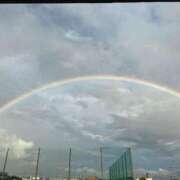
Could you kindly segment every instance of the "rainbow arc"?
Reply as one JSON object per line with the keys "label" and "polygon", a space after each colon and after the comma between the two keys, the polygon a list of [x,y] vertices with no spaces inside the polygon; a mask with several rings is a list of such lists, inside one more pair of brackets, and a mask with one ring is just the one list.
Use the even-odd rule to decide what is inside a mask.
{"label": "rainbow arc", "polygon": [[123,76],[105,75],[96,75],[94,76],[85,76],[72,78],[56,81],[53,82],[43,86],[39,87],[28,92],[12,100],[0,107],[0,113],[5,111],[9,109],[17,104],[22,101],[28,98],[36,93],[49,89],[68,84],[75,82],[81,81],[94,80],[105,80],[120,81],[124,81],[141,85],[147,86],[169,94],[177,97],[180,98],[180,92],[177,91],[164,86],[159,85],[152,82],[139,79],[130,77]]}

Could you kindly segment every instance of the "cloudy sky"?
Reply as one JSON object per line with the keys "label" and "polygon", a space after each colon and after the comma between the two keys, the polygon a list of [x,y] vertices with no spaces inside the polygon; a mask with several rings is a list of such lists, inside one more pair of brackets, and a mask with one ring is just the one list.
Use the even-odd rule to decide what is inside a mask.
{"label": "cloudy sky", "polygon": [[[179,3],[153,3],[119,4],[69,4],[49,5],[45,4],[39,5],[0,5],[0,108],[17,97],[34,89],[53,82],[71,78],[87,76],[104,75],[125,76],[153,82],[158,85],[167,87],[176,91],[180,91],[180,35],[180,8]],[[4,157],[5,149],[10,146],[10,157],[7,168],[9,172],[21,174],[34,173],[34,161],[38,146],[42,147],[42,153],[40,171],[40,175],[67,175],[67,162],[68,148],[73,147],[73,174],[94,173],[99,173],[99,157],[98,150],[99,146],[109,147],[104,150],[104,164],[106,172],[113,161],[119,157],[123,148],[128,147],[132,148],[134,166],[137,172],[143,172],[147,170],[154,174],[167,174],[172,170],[176,171],[180,166],[180,121],[180,101],[178,97],[148,86],[132,82],[109,80],[89,80],[77,81],[38,92],[0,113],[0,141],[2,148],[2,157]],[[1,158],[1,169],[3,159]]]}

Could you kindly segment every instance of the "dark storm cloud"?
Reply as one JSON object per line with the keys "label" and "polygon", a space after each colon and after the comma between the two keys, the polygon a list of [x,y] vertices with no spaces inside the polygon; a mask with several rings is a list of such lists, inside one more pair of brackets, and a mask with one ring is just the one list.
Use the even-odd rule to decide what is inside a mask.
{"label": "dark storm cloud", "polygon": [[[167,105],[163,105],[165,108],[157,110],[157,106],[154,106],[153,113],[148,111],[144,115],[144,113],[137,117],[138,121],[135,120],[131,121],[131,118],[126,118],[113,114],[113,121],[111,126],[115,127],[112,129],[126,129],[121,133],[114,134],[113,139],[117,141],[132,142],[132,147],[136,166],[147,168],[150,166],[154,169],[156,169],[159,167],[163,167],[166,169],[168,169],[170,165],[167,164],[177,164],[179,158],[179,154],[178,152],[180,147],[179,144],[179,135],[178,131],[179,127],[179,122],[175,123],[177,117],[177,113],[171,113],[174,107],[178,105],[173,106],[167,110],[165,107]],[[162,104],[166,104],[163,101]],[[154,164],[155,160],[157,162]]]}
{"label": "dark storm cloud", "polygon": [[[177,20],[179,16],[178,9],[175,4],[171,4],[172,10],[167,8],[169,4],[141,4],[137,5],[104,5],[103,7],[99,5],[60,5],[56,7],[55,5],[37,5],[3,6],[0,11],[1,15],[1,47],[4,51],[1,51],[1,63],[0,67],[2,75],[0,81],[5,85],[0,87],[3,93],[1,97],[2,103],[34,87],[59,79],[83,75],[100,74],[110,74],[135,76],[169,86],[178,88],[178,84],[179,62],[178,40],[176,40],[179,29],[179,24]],[[154,23],[158,21],[162,22],[162,24]],[[7,82],[12,82],[8,86]]]}
{"label": "dark storm cloud", "polygon": [[[103,8],[98,5],[88,6],[90,5],[72,5],[55,7],[54,5],[49,6],[47,5],[8,6],[1,7],[1,15],[2,39],[1,44],[3,51],[1,49],[1,57],[2,61],[9,61],[6,66],[1,68],[5,71],[1,79],[3,81],[14,81],[14,78],[19,85],[19,93],[17,91],[13,84],[10,86],[11,94],[18,94],[34,87],[48,82],[66,77],[91,74],[111,74],[135,76],[164,84],[177,86],[177,75],[179,72],[179,65],[178,61],[179,53],[174,49],[178,47],[178,40],[175,40],[174,31],[178,34],[179,29],[173,20],[178,19],[178,8],[173,12],[167,9],[168,5],[142,5],[128,5],[105,5]],[[29,69],[22,72],[20,68],[20,64],[28,64]],[[165,24],[161,26],[152,23],[158,18]],[[10,58],[15,55],[18,57],[14,60],[2,60],[6,57]],[[17,64],[16,72],[11,71],[14,64]],[[148,18],[152,18],[152,22],[149,22]],[[22,56],[23,62],[19,60]],[[6,85],[2,90],[7,89]],[[17,75],[24,73],[20,77]],[[161,70],[158,69],[160,64]],[[173,63],[169,60],[172,59]]]}
{"label": "dark storm cloud", "polygon": [[91,26],[92,25],[87,23],[89,22],[84,22],[83,19],[75,14],[72,13],[72,15],[66,8],[66,6],[62,6],[64,5],[58,7],[54,6],[54,8],[50,8],[47,6],[38,6],[34,7],[32,4],[32,6],[28,6],[27,9],[28,10],[36,15],[37,18],[43,26],[44,28],[49,28],[50,30],[58,27],[64,31],[66,31],[73,30],[82,36],[87,37],[92,37],[94,32],[94,34],[96,34],[96,30],[95,27]]}

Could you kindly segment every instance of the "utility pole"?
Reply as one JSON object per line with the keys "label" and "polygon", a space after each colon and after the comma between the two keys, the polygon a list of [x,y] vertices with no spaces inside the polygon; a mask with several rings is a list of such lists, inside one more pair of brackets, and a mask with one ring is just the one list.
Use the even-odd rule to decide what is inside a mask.
{"label": "utility pole", "polygon": [[8,161],[9,148],[8,148],[6,152],[6,155],[4,163],[3,172],[3,177],[6,171],[7,159]]}
{"label": "utility pole", "polygon": [[100,149],[100,161],[101,173],[101,177],[103,180],[103,159],[102,152],[103,148],[101,146]]}
{"label": "utility pole", "polygon": [[37,160],[36,165],[35,176],[35,180],[37,180],[39,167],[39,163],[40,153],[40,148],[38,148]]}
{"label": "utility pole", "polygon": [[1,147],[0,151],[1,155],[0,153],[0,160],[1,162],[0,163],[3,167],[3,151]]}
{"label": "utility pole", "polygon": [[69,154],[69,161],[68,174],[68,180],[72,179],[71,178],[71,149],[70,147]]}

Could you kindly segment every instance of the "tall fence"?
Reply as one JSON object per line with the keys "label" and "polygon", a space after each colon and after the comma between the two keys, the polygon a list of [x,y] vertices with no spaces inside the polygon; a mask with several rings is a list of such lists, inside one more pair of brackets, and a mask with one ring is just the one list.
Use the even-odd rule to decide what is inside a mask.
{"label": "tall fence", "polygon": [[111,166],[109,169],[109,174],[110,180],[131,180],[135,179],[133,177],[133,167],[131,154],[131,150],[129,147],[120,157],[120,158],[115,161]]}

